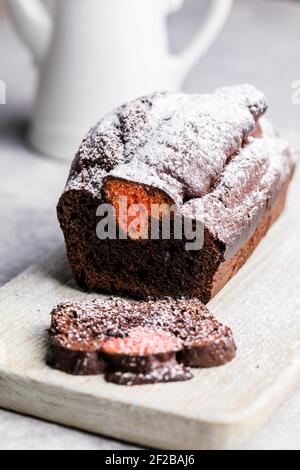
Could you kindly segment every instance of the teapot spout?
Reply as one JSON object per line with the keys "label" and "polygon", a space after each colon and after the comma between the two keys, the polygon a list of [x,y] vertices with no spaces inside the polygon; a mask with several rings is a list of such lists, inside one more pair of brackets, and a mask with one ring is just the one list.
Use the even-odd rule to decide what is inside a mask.
{"label": "teapot spout", "polygon": [[49,13],[43,3],[39,0],[31,0],[29,3],[28,0],[7,0],[7,2],[12,19],[18,34],[24,42],[31,50],[34,56],[35,62],[39,65],[44,59],[46,55],[50,41],[52,30],[52,21]]}

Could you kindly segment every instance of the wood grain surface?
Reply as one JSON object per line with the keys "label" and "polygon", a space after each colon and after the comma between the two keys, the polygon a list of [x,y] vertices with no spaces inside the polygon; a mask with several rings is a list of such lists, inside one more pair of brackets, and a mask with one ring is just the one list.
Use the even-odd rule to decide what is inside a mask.
{"label": "wood grain surface", "polygon": [[47,331],[52,307],[61,301],[94,298],[96,294],[87,294],[77,289],[72,277],[62,248],[41,265],[28,270],[0,290],[0,406],[60,423],[152,447],[186,449],[223,449],[239,447],[267,418],[300,379],[300,259],[298,249],[300,230],[298,187],[300,183],[300,175],[298,171],[290,192],[287,210],[272,229],[242,270],[209,305],[217,318],[232,327],[238,347],[238,355],[235,361],[221,368],[195,371],[195,378],[189,382],[126,388],[106,383],[102,377],[72,377],[47,367],[44,362]]}

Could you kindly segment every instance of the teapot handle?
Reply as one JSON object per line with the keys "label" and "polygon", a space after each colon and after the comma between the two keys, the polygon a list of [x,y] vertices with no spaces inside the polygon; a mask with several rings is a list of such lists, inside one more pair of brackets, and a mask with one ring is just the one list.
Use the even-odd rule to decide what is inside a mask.
{"label": "teapot handle", "polygon": [[[194,40],[187,48],[187,49],[180,54],[171,56],[171,64],[178,79],[179,87],[183,85],[184,81],[199,58],[205,54],[205,53],[216,39],[226,22],[230,13],[233,4],[233,0],[211,0],[212,4],[205,23],[203,27],[199,32]],[[171,3],[171,8],[173,11],[181,6],[183,2],[182,0],[169,0]]]}
{"label": "teapot handle", "polygon": [[14,24],[19,35],[26,45],[30,48],[33,53],[36,63],[39,64],[44,60],[50,40],[52,29],[52,18],[41,0],[7,0],[7,4]]}

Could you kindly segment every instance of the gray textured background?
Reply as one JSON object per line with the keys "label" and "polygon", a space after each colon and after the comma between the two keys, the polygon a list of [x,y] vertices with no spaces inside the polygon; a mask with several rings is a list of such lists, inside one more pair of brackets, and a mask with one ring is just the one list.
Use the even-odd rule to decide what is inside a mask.
{"label": "gray textured background", "polygon": [[[4,14],[0,0],[0,79],[7,83],[7,105],[0,108],[0,285],[5,283],[29,265],[41,259],[62,240],[56,219],[55,207],[68,171],[68,166],[62,162],[36,154],[26,144],[26,131],[30,117],[37,78],[29,53],[17,38]],[[197,65],[186,82],[185,90],[195,92],[210,91],[220,85],[244,82],[252,82],[267,92],[270,104],[270,116],[284,133],[299,141],[300,107],[291,103],[291,85],[294,80],[300,80],[300,2],[285,0],[236,0],[234,10],[222,34],[206,56]],[[115,449],[124,448],[123,444],[0,410],[0,449]],[[252,449],[300,449],[300,389],[298,389],[246,447]],[[184,10],[169,19],[172,49],[178,50],[186,44],[197,29],[200,15],[207,5],[205,0],[186,0]]]}

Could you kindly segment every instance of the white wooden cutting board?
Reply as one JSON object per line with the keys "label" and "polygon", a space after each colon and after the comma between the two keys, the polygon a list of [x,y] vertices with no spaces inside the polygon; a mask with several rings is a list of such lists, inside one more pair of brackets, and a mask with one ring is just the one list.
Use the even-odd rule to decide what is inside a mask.
{"label": "white wooden cutting board", "polygon": [[195,379],[183,383],[161,384],[128,388],[106,383],[102,377],[74,377],[49,369],[44,362],[46,335],[52,307],[62,301],[95,298],[77,289],[72,277],[62,248],[41,266],[31,268],[0,290],[0,406],[30,415],[152,447],[171,449],[221,449],[236,448],[260,426],[300,379],[300,200],[299,196],[300,176],[299,171],[292,186],[287,211],[273,228],[243,269],[209,305],[219,319],[232,327],[238,347],[238,356],[234,362],[221,368],[195,371]]}

